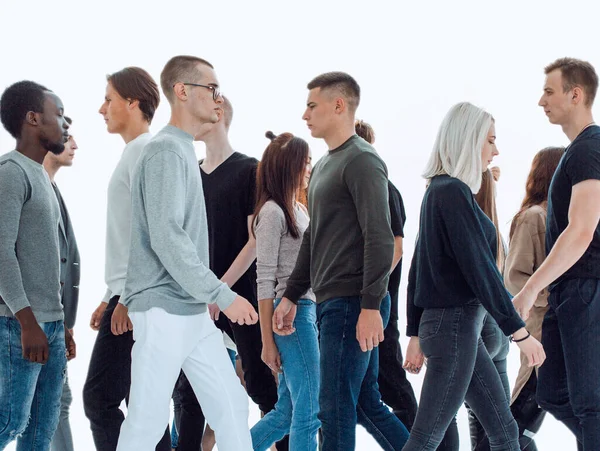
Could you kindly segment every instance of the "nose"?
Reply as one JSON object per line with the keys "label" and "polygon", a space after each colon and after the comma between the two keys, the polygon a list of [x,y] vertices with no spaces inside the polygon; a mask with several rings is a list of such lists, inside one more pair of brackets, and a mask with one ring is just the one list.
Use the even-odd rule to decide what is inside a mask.
{"label": "nose", "polygon": [[306,110],[305,111],[302,116],[302,120],[308,121],[309,119],[308,109]]}
{"label": "nose", "polygon": [[221,93],[220,92],[215,101],[216,104],[222,104],[224,103],[223,94]]}
{"label": "nose", "polygon": [[106,102],[102,104],[98,111],[100,115],[105,115],[106,111]]}
{"label": "nose", "polygon": [[497,156],[499,155],[499,151],[497,147],[494,146],[494,148],[492,154],[493,156]]}
{"label": "nose", "polygon": [[541,107],[545,106],[546,103],[544,99],[544,95],[542,95],[539,100],[538,105],[539,106],[543,106]]}

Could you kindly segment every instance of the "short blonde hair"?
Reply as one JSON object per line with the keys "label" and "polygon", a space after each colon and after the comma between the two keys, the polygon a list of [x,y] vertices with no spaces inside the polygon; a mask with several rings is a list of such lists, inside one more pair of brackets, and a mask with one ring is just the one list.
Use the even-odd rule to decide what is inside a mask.
{"label": "short blonde hair", "polygon": [[482,172],[481,153],[490,128],[494,121],[492,115],[482,109],[467,102],[463,102],[453,106],[446,115],[440,126],[430,158],[423,174],[423,178],[430,179],[435,176],[445,174],[458,179],[467,184],[473,193],[477,193],[481,187]]}

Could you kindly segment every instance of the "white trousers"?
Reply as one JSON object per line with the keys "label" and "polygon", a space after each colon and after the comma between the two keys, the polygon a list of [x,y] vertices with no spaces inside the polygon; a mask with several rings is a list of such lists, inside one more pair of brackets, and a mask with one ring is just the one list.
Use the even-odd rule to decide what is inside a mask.
{"label": "white trousers", "polygon": [[252,447],[248,424],[248,398],[234,370],[223,342],[222,334],[215,326],[208,313],[190,316],[172,315],[157,307],[147,311],[130,313],[135,343],[132,350],[131,385],[127,416],[121,427],[117,451],[154,451],[169,421],[171,396],[181,368],[185,373],[200,404],[207,421],[215,432],[216,440],[220,451],[251,451]]}

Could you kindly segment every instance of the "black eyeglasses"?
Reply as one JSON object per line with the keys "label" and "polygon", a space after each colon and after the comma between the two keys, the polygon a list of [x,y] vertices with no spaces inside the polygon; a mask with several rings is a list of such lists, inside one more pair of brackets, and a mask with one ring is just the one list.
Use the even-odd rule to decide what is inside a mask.
{"label": "black eyeglasses", "polygon": [[[208,89],[212,91],[213,100],[216,101],[222,95],[218,86],[211,85],[207,85],[192,83],[187,83],[183,82],[184,85],[194,86],[199,87],[203,87]],[[175,86],[174,84],[173,87]]]}

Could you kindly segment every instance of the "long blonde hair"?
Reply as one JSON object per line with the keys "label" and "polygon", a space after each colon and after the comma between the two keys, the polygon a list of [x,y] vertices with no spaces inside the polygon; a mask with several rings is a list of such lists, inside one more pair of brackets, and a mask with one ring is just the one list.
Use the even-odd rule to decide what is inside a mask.
{"label": "long blonde hair", "polygon": [[473,193],[477,193],[480,189],[482,174],[481,153],[490,128],[494,120],[491,114],[482,109],[467,102],[463,102],[453,106],[446,115],[440,126],[430,158],[423,174],[423,178],[430,179],[435,176],[445,174],[458,179],[467,184]]}

